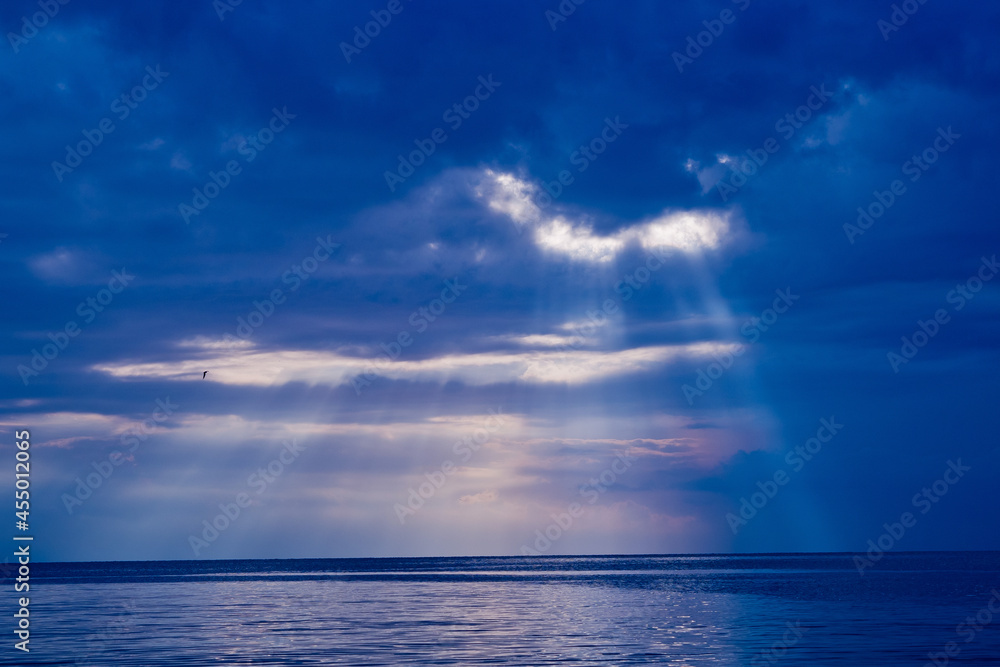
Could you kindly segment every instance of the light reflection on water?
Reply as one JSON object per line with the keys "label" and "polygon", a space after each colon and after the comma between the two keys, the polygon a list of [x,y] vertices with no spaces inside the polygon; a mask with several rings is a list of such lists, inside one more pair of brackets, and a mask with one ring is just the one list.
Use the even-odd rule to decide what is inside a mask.
{"label": "light reflection on water", "polygon": [[344,561],[253,561],[40,565],[31,589],[32,653],[4,650],[0,665],[431,665],[472,664],[541,665],[761,665],[925,664],[928,652],[942,651],[948,642],[960,642],[962,664],[1000,664],[1000,617],[968,643],[956,634],[956,625],[986,607],[994,588],[1000,588],[1000,554],[896,554],[860,578],[847,556],[666,558],[423,559]]}

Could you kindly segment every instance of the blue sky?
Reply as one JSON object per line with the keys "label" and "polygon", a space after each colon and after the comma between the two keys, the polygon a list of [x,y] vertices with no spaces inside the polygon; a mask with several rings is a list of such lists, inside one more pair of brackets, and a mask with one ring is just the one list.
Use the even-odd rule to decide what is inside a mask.
{"label": "blue sky", "polygon": [[31,429],[31,521],[38,557],[49,560],[596,553],[863,551],[907,510],[917,517],[895,549],[1000,549],[989,492],[999,461],[996,436],[998,310],[995,169],[1000,58],[994,45],[1000,10],[989,3],[793,2],[545,2],[229,3],[52,3],[7,3],[0,9],[4,142],[0,254],[7,303],[2,324],[1,454],[14,466],[14,431]]}

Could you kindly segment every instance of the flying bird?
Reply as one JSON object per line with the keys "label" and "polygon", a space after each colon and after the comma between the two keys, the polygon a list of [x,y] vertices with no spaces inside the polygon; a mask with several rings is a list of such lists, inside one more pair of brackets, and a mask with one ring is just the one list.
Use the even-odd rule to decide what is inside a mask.
{"label": "flying bird", "polygon": [[204,380],[207,375],[208,371],[207,370],[203,372],[203,378]]}

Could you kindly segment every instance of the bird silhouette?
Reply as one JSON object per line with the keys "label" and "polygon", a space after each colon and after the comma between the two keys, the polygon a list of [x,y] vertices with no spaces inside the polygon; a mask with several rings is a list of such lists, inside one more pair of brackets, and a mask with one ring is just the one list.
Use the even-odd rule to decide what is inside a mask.
{"label": "bird silhouette", "polygon": [[207,375],[208,371],[207,370],[203,372],[203,378],[204,380]]}

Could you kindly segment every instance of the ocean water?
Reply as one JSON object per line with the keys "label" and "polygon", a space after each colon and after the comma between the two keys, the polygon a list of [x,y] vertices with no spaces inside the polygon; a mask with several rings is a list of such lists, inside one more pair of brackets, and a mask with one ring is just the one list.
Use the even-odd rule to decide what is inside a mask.
{"label": "ocean water", "polygon": [[[9,614],[0,665],[133,665],[137,666],[268,665],[915,665],[936,664],[1000,665],[1000,553],[990,552],[890,553],[860,576],[849,555],[672,556],[257,560],[46,564],[32,565],[30,654],[14,650],[13,621]],[[0,602],[12,613],[15,595],[11,592]]]}

